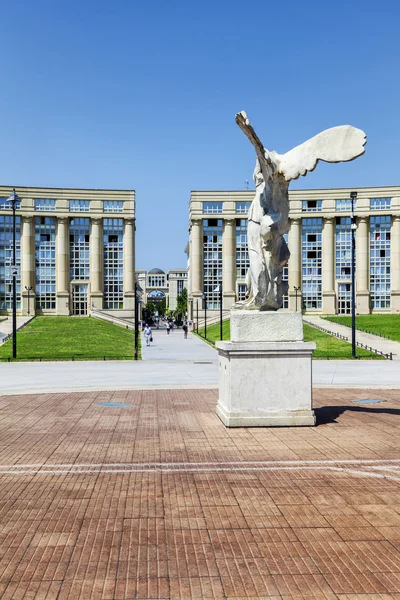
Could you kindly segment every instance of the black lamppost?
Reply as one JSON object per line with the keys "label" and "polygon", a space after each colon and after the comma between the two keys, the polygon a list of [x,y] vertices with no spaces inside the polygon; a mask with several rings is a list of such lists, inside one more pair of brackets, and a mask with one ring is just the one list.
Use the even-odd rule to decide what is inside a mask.
{"label": "black lamppost", "polygon": [[351,238],[352,242],[351,247],[351,272],[352,290],[351,297],[352,331],[352,358],[357,358],[356,353],[356,302],[355,281],[356,263],[355,259],[356,241],[356,231],[357,227],[356,218],[354,212],[357,195],[357,191],[353,191],[350,193],[351,203]]}
{"label": "black lamppost", "polygon": [[222,342],[223,336],[223,295],[222,280],[221,282],[214,291],[219,293],[220,313],[220,339]]}
{"label": "black lamppost", "polygon": [[198,317],[199,319],[198,314],[198,300],[197,298],[195,302],[196,306],[196,331],[198,334]]}
{"label": "black lamppost", "polygon": [[205,292],[202,297],[204,301],[204,317],[205,321],[204,334],[205,339],[207,339],[207,298]]}
{"label": "black lamppost", "polygon": [[33,289],[32,286],[25,286],[25,290],[27,291],[28,295],[28,309],[27,313],[29,317],[30,314],[30,291]]}
{"label": "black lamppost", "polygon": [[135,281],[135,304],[134,327],[134,359],[138,361],[138,351],[139,329],[139,314],[138,316],[139,308],[139,303],[141,302],[141,298],[139,296],[139,292],[143,291],[139,284]]}
{"label": "black lamppost", "polygon": [[12,355],[15,359],[17,355],[17,344],[16,335],[17,331],[16,320],[16,279],[18,271],[16,260],[16,213],[17,203],[20,203],[21,199],[16,193],[14,188],[12,193],[8,199],[11,204],[13,213],[13,254],[11,270],[12,274],[12,326],[13,330],[12,337]]}
{"label": "black lamppost", "polygon": [[298,307],[298,293],[300,290],[300,286],[296,287],[297,286],[294,286],[295,294],[295,310],[297,313]]}

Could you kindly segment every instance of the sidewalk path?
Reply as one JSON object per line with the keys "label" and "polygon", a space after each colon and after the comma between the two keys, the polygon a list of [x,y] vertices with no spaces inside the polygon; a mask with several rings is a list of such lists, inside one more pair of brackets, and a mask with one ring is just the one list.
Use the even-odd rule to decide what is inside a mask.
{"label": "sidewalk path", "polygon": [[[356,335],[356,340],[365,345],[369,346],[386,354],[392,353],[394,360],[400,361],[400,343],[383,338],[379,336],[362,332],[357,330]],[[315,315],[305,315],[304,321],[321,327],[333,333],[337,333],[348,337],[351,343],[351,328],[346,326],[331,322]]]}
{"label": "sidewalk path", "polygon": [[152,328],[153,341],[149,347],[146,347],[145,340],[142,332],[142,359],[146,361],[156,360],[193,361],[217,361],[217,355],[215,350],[210,346],[191,333],[188,333],[188,339],[184,340],[184,335],[182,329],[176,329],[168,335],[166,329],[160,329]]}
{"label": "sidewalk path", "polygon": [[[3,342],[4,338],[5,338],[12,333],[12,317],[10,316],[5,320],[0,322],[0,346]],[[17,317],[17,331],[34,317],[28,316],[23,316],[21,317]]]}

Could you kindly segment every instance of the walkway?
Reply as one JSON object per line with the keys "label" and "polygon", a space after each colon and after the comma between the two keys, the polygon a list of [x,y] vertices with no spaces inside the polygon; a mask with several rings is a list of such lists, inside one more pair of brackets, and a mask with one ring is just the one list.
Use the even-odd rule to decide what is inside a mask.
{"label": "walkway", "polygon": [[[383,338],[377,335],[362,332],[357,330],[356,335],[356,340],[363,344],[371,347],[383,353],[388,354],[392,353],[394,360],[400,361],[400,343]],[[346,326],[331,322],[315,315],[304,315],[304,321],[317,325],[333,333],[337,333],[348,337],[351,344],[351,328]]]}
{"label": "walkway", "polygon": [[354,403],[368,397],[366,390],[318,390],[314,396],[318,427],[227,429],[215,414],[217,390],[142,391],[0,397],[0,433],[2,444],[0,471],[0,597],[4,600],[126,600],[130,599],[197,600],[203,599],[336,600],[398,600],[400,587],[400,413],[399,391],[376,392],[381,403],[373,406]]}
{"label": "walkway", "polygon": [[[4,340],[8,335],[12,334],[12,317],[10,316],[5,320],[0,322],[0,346]],[[34,317],[28,316],[24,316],[22,317],[17,317],[17,331]]]}
{"label": "walkway", "polygon": [[179,361],[216,361],[217,357],[216,352],[213,348],[191,333],[188,333],[188,339],[184,340],[184,335],[182,329],[176,329],[168,335],[166,329],[159,329],[153,328],[153,342],[148,349],[145,344],[145,339],[142,332],[142,359],[146,361],[158,360]]}

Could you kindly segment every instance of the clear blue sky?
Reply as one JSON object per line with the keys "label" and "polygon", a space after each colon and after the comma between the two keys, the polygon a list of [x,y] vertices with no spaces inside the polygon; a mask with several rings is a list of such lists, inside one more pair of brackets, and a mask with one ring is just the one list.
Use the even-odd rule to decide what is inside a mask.
{"label": "clear blue sky", "polygon": [[0,184],[102,188],[134,188],[137,192],[137,267],[166,269],[185,266],[184,248],[187,241],[189,195],[192,189],[243,189],[245,180],[251,178],[254,165],[254,151],[233,120],[236,112],[245,109],[265,145],[282,153],[331,125],[350,124],[364,129],[369,137],[365,156],[354,162],[337,165],[320,164],[314,172],[292,184],[294,189],[339,186],[400,185],[399,149],[400,137],[400,54],[399,35],[400,3],[396,0],[373,1],[369,0],[289,0],[282,2],[223,0],[182,1],[178,0],[71,0],[64,2],[53,0],[3,2],[1,8],[0,67],[2,90],[0,97]]}

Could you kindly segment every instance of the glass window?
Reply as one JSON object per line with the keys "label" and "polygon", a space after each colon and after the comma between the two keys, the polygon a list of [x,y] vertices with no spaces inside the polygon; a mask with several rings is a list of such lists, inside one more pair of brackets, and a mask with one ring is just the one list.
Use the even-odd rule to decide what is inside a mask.
{"label": "glass window", "polygon": [[322,211],[322,200],[307,200],[302,202],[302,211],[305,212],[318,212]]}
{"label": "glass window", "polygon": [[[12,210],[12,204],[8,199],[8,197],[0,197],[0,209],[8,210]],[[17,202],[16,205],[16,210],[20,209],[20,202]]]}
{"label": "glass window", "polygon": [[36,307],[40,310],[51,310],[56,309],[56,218],[52,217],[36,217],[35,222],[35,251],[36,273],[35,289],[36,299]]}
{"label": "glass window", "polygon": [[45,198],[47,199],[34,199],[34,209],[37,211],[46,210],[55,210],[56,206],[56,200],[54,199],[49,199]]}
{"label": "glass window", "polygon": [[207,308],[212,309],[218,309],[220,305],[219,291],[216,291],[219,284],[222,284],[222,237],[223,227],[222,220],[214,219],[203,220],[203,262],[204,284],[204,291],[207,301]]}
{"label": "glass window", "polygon": [[103,210],[105,213],[118,212],[120,213],[123,212],[123,201],[121,201],[107,200],[103,202]]}
{"label": "glass window", "polygon": [[72,212],[89,212],[90,210],[90,201],[88,200],[69,200],[69,211]]}
{"label": "glass window", "polygon": [[103,220],[104,252],[104,308],[113,309],[123,309],[123,230],[124,228],[123,219],[114,219],[108,218]]}
{"label": "glass window", "polygon": [[307,218],[302,220],[302,287],[303,307],[307,310],[318,309],[322,308],[322,218]]}
{"label": "glass window", "polygon": [[390,308],[390,264],[391,242],[390,238],[391,220],[391,216],[376,216],[370,218],[370,295],[372,308],[379,309],[385,309]]}
{"label": "glass window", "polygon": [[222,213],[222,202],[217,202],[211,201],[213,202],[203,202],[203,213],[211,214],[218,213]]}
{"label": "glass window", "polygon": [[90,218],[73,218],[70,222],[70,277],[71,281],[80,280],[89,280],[90,274],[90,258],[89,249],[90,227]]}
{"label": "glass window", "polygon": [[[352,207],[352,202],[351,198],[347,198],[349,199],[345,199],[335,200],[335,205],[336,211],[351,211]],[[354,210],[356,207],[356,198],[354,201]]]}
{"label": "glass window", "polygon": [[370,209],[373,210],[386,210],[391,208],[391,198],[370,198]]}
{"label": "glass window", "polygon": [[249,201],[244,201],[242,202],[236,202],[236,213],[238,213],[247,214],[250,208],[251,204],[251,202]]}
{"label": "glass window", "polygon": [[151,287],[165,287],[165,275],[163,274],[161,275],[149,275],[148,278],[148,286]]}
{"label": "glass window", "polygon": [[[12,310],[12,284],[13,276],[11,268],[13,265],[13,216],[0,216],[0,309],[7,310]],[[18,268],[16,279],[17,309],[21,309],[21,290],[20,267],[20,240],[21,236],[20,217],[16,216],[16,265]]]}
{"label": "glass window", "polygon": [[351,280],[351,221],[350,217],[336,217],[336,230],[335,239],[336,245],[335,249],[336,259],[336,280]]}
{"label": "glass window", "polygon": [[247,219],[237,219],[236,222],[236,279],[240,281],[245,281],[247,272],[249,268],[248,243],[247,240],[247,226],[248,222]]}

